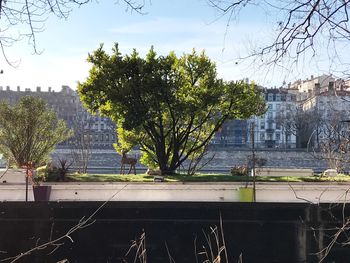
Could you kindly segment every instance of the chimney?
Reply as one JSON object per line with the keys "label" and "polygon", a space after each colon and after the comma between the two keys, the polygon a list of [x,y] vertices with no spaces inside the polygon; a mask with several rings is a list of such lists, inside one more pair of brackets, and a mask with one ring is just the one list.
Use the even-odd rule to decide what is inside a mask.
{"label": "chimney", "polygon": [[0,88],[1,92],[3,89],[3,87],[1,85]]}
{"label": "chimney", "polygon": [[51,92],[51,89],[53,88],[49,87],[48,88],[48,92]]}
{"label": "chimney", "polygon": [[20,86],[17,86],[17,92],[20,92]]}
{"label": "chimney", "polygon": [[6,91],[10,91],[10,86],[6,86]]}
{"label": "chimney", "polygon": [[36,90],[37,92],[41,92],[41,87],[39,86],[37,86]]}

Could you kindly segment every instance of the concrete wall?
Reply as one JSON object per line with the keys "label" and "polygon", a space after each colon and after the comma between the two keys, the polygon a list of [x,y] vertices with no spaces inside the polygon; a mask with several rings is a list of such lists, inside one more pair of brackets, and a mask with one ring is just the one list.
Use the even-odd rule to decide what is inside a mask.
{"label": "concrete wall", "polygon": [[[167,250],[175,262],[188,263],[196,262],[195,255],[198,254],[198,262],[204,262],[203,254],[199,255],[208,244],[204,236],[210,234],[211,228],[216,226],[223,233],[230,262],[237,262],[241,254],[245,263],[275,263],[318,262],[317,252],[331,241],[327,238],[329,226],[341,226],[343,206],[334,204],[321,206],[306,204],[272,204],[212,203],[170,202],[110,202],[101,208],[101,202],[56,202],[18,203],[0,202],[0,260],[22,253],[35,246],[64,235],[68,230],[77,225],[82,218],[87,218],[99,209],[92,219],[89,226],[78,230],[59,242],[60,246],[54,253],[50,254],[54,247],[47,247],[22,258],[21,263],[57,262],[66,259],[70,262],[80,263],[133,262],[134,253],[125,256],[132,243],[145,231],[147,262],[158,263],[170,262]],[[324,262],[346,262],[350,254],[348,248],[336,244]],[[345,216],[349,214],[349,208],[345,207]],[[226,262],[222,253],[222,262]],[[222,221],[222,229],[220,225],[220,217]]]}
{"label": "concrete wall", "polygon": [[[243,200],[240,198],[241,188],[246,186],[244,183],[79,183],[46,183],[43,185],[51,185],[51,190],[50,201],[108,201],[126,201],[175,202],[201,202],[205,203],[212,202],[239,202]],[[349,184],[343,183],[256,183],[256,202],[263,202],[299,203],[298,202],[319,204],[320,203],[350,203]],[[26,191],[25,184],[11,183],[8,179],[6,183],[0,183],[0,201],[26,201]],[[34,200],[32,187],[29,185],[28,198],[29,202]],[[252,183],[248,186],[252,187]]]}

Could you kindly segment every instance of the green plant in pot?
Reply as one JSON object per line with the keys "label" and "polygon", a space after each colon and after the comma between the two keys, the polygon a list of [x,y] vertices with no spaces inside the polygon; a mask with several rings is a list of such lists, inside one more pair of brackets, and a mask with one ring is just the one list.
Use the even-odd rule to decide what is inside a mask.
{"label": "green plant in pot", "polygon": [[46,166],[41,166],[43,167],[38,167],[36,170],[33,166],[31,173],[31,175],[33,186],[34,201],[49,201],[50,197],[51,190],[51,186],[49,185],[43,185],[42,183],[46,181],[47,177]]}

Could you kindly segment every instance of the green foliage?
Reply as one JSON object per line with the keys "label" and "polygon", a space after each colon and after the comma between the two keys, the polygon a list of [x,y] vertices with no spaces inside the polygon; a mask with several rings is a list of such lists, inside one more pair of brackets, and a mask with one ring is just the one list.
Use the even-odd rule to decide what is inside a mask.
{"label": "green foliage", "polygon": [[37,168],[36,167],[36,172],[34,178],[33,176],[34,183],[40,184],[38,183],[42,182],[52,182],[57,181],[57,177],[58,178],[60,173],[60,169],[56,167],[51,167],[50,163],[46,165],[41,166]]}
{"label": "green foliage", "polygon": [[0,102],[0,152],[8,159],[14,160],[17,166],[20,167],[29,163],[33,163],[37,166],[43,164],[48,160],[50,152],[53,150],[56,144],[65,140],[71,136],[71,131],[67,129],[65,122],[62,120],[58,120],[54,111],[47,109],[45,102],[41,99],[29,96],[24,96],[16,105],[12,106],[5,102]]}
{"label": "green foliage", "polygon": [[133,131],[129,131],[121,127],[118,127],[117,130],[118,138],[118,142],[114,144],[113,145],[116,151],[117,151],[121,156],[123,152],[128,152],[136,145],[138,141],[138,137],[137,132]]}
{"label": "green foliage", "polygon": [[48,172],[48,168],[47,165],[42,165],[44,166],[41,166],[37,168],[36,167],[37,176],[40,177],[47,177]]}
{"label": "green foliage", "polygon": [[156,157],[155,155],[151,153],[143,152],[143,153],[140,159],[140,163],[141,163],[147,166],[148,168],[153,169],[157,169],[159,167],[156,161],[155,162]]}
{"label": "green foliage", "polygon": [[204,148],[227,119],[239,118],[244,119],[249,117],[253,114],[261,114],[265,109],[265,104],[260,92],[255,85],[249,85],[241,81],[235,82],[226,82],[217,78],[215,65],[202,51],[199,55],[195,50],[178,58],[173,52],[166,56],[157,56],[152,46],[145,58],[141,58],[135,50],[129,55],[121,56],[117,45],[115,45],[112,55],[108,55],[101,47],[88,57],[88,61],[93,64],[89,76],[85,82],[78,85],[78,91],[82,101],[89,110],[94,112],[98,110],[103,114],[112,118],[118,126],[118,138],[117,150],[137,143],[144,154],[143,159],[149,165],[155,164],[165,174],[172,174],[187,159],[196,156],[198,151]]}

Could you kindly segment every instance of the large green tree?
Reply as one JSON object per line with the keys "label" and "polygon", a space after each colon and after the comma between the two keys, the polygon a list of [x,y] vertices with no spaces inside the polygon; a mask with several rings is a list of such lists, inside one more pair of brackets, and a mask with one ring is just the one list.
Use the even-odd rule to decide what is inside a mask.
{"label": "large green tree", "polygon": [[65,140],[71,136],[71,131],[66,126],[64,121],[58,119],[55,112],[47,108],[45,103],[42,99],[29,96],[25,96],[20,99],[18,103],[12,106],[5,102],[0,102],[0,151],[5,157],[15,161],[18,167],[31,163],[35,165],[39,165],[46,161],[50,153],[55,148],[56,144]]}
{"label": "large green tree", "polygon": [[187,159],[200,151],[208,144],[215,133],[227,119],[238,118],[247,118],[262,111],[265,107],[264,100],[255,85],[250,85],[241,81],[237,82],[226,82],[217,78],[216,66],[203,52],[199,54],[194,50],[191,54],[185,54],[178,58],[173,52],[166,56],[158,56],[152,47],[144,59],[135,50],[129,55],[122,56],[116,44],[111,55],[107,54],[102,46],[88,56],[88,60],[92,65],[89,76],[85,82],[78,85],[78,92],[85,106],[93,112],[98,111],[110,117],[117,123],[119,138],[123,140],[131,140],[139,145],[141,150],[145,154],[144,160],[159,167],[163,174],[171,174]]}

